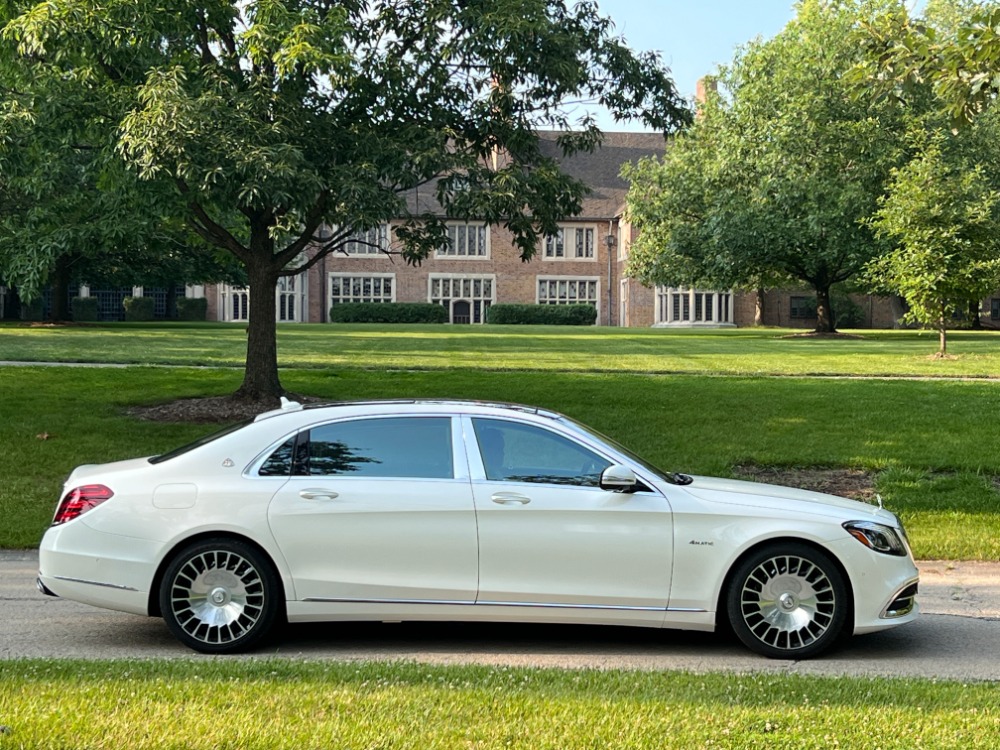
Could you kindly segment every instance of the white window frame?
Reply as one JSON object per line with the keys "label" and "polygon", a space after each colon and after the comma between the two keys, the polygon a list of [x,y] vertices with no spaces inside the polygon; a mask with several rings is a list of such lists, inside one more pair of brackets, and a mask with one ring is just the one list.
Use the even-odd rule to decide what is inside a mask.
{"label": "white window frame", "polygon": [[390,228],[388,224],[382,224],[363,232],[356,232],[348,237],[341,248],[342,254],[348,257],[369,258],[373,256],[385,255],[389,247]]}
{"label": "white window frame", "polygon": [[[597,243],[599,239],[598,226],[590,224],[561,224],[556,235],[550,235],[542,238],[541,256],[544,261],[555,262],[596,262],[598,253]],[[559,254],[560,245],[562,254]]]}
{"label": "white window frame", "polygon": [[[427,296],[428,302],[445,306],[448,310],[450,323],[454,323],[454,311],[456,302],[464,301],[470,303],[470,322],[474,324],[486,323],[486,310],[496,302],[496,274],[431,273],[428,277]],[[480,320],[475,322],[476,303],[480,304],[479,312]],[[490,291],[488,295],[483,291],[488,282]],[[439,282],[439,288],[436,295],[434,282]],[[480,291],[477,296],[475,289],[478,281]],[[443,289],[446,284],[449,288],[447,295]],[[459,287],[457,294],[455,288],[457,283]]]}
{"label": "white window frame", "polygon": [[[332,272],[328,274],[326,289],[326,300],[328,308],[336,304],[358,302],[373,302],[388,303],[395,302],[397,290],[396,274],[390,273]],[[341,293],[335,303],[333,291],[335,279],[342,280],[359,280],[362,285],[362,291],[357,295],[352,292],[346,295]],[[363,285],[366,280],[373,282],[381,282],[379,286],[384,290],[384,281],[390,281],[390,291],[387,296],[382,290],[376,295],[374,291],[376,284],[372,283],[372,292],[367,295],[364,294]]]}
{"label": "white window frame", "polygon": [[[601,308],[601,277],[595,276],[538,275],[535,280],[536,304],[592,304],[597,310],[597,320],[600,320]],[[579,288],[580,283],[586,283],[588,291],[586,298],[580,299]],[[562,283],[565,283],[565,296],[562,296]],[[543,296],[542,284],[546,284],[546,292]],[[554,289],[555,297],[549,295]],[[589,289],[593,289],[593,295],[589,294]]]}
{"label": "white window frame", "polygon": [[672,326],[683,327],[706,326],[734,326],[734,296],[731,290],[714,290],[657,286],[655,289],[654,326]]}
{"label": "white window frame", "polygon": [[[489,225],[472,222],[446,222],[448,237],[447,247],[438,248],[435,254],[435,259],[464,260],[476,261],[491,260],[491,233]],[[469,254],[468,238],[470,229],[476,230],[476,254]],[[482,241],[482,253],[478,252],[480,248],[480,237]]]}
{"label": "white window frame", "polygon": [[250,292],[249,287],[232,286],[228,284],[224,284],[219,286],[219,320],[223,322],[249,322],[249,317]]}

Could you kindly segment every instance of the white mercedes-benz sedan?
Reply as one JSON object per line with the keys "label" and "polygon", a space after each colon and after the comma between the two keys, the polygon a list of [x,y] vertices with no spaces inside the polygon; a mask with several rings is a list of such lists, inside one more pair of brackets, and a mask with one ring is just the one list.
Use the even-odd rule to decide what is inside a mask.
{"label": "white mercedes-benz sedan", "polygon": [[886,629],[916,619],[918,574],[900,520],[882,507],[791,488],[665,472],[566,416],[534,407],[474,402],[418,400],[344,403],[306,408],[294,402],[163,455],[74,469],[40,548],[39,588],[42,592],[105,608],[162,617],[179,640],[199,652],[224,653],[253,649],[282,621],[500,621],[603,624],[702,630],[730,627],[747,647],[768,657],[797,659],[819,655],[846,636]]}

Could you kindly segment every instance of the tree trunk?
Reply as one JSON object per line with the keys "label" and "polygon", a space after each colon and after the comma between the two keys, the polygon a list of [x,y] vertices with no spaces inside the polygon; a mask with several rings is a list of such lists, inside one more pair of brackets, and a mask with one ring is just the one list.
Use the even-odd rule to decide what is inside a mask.
{"label": "tree trunk", "polygon": [[70,309],[68,293],[71,276],[72,260],[64,254],[57,257],[54,269],[51,278],[51,308],[49,318],[52,322],[70,320]]}
{"label": "tree trunk", "polygon": [[170,280],[166,286],[165,305],[165,319],[170,320],[177,320],[177,295],[176,291],[177,285],[176,281]]}
{"label": "tree trunk", "polygon": [[277,407],[279,398],[284,392],[278,376],[275,311],[277,272],[272,270],[273,242],[267,237],[265,229],[265,237],[261,239],[255,236],[251,242],[252,257],[247,266],[249,289],[249,322],[247,330],[247,351],[244,381],[233,397],[242,400],[271,402]]}
{"label": "tree trunk", "polygon": [[947,329],[944,321],[942,320],[939,325],[939,355],[944,357],[947,353]]}
{"label": "tree trunk", "polygon": [[970,327],[974,330],[982,330],[981,309],[980,302],[977,300],[971,300],[969,304],[968,312],[970,321]]}
{"label": "tree trunk", "polygon": [[754,317],[754,326],[759,327],[764,325],[765,309],[765,295],[766,291],[763,287],[759,287],[756,291],[756,295]]}
{"label": "tree trunk", "polygon": [[816,299],[817,303],[816,308],[817,322],[815,330],[818,333],[830,333],[835,332],[835,328],[830,300],[830,289],[828,284],[826,287],[816,287]]}

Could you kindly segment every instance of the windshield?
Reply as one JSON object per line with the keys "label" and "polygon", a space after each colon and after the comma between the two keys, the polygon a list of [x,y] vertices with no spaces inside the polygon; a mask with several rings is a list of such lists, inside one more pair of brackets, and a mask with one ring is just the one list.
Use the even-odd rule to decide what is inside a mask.
{"label": "windshield", "polygon": [[680,473],[664,471],[632,451],[617,441],[569,417],[563,415],[563,419],[575,426],[576,428],[606,444],[658,478],[673,484],[690,484],[692,480],[689,476]]}
{"label": "windshield", "polygon": [[197,439],[192,442],[162,454],[148,458],[149,463],[156,464],[170,460],[210,443],[218,439],[241,429],[254,421],[252,418],[237,423]]}

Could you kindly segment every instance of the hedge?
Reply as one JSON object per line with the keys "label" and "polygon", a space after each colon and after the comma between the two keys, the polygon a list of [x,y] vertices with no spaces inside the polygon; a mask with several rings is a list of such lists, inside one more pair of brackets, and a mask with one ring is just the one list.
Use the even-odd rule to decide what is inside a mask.
{"label": "hedge", "polygon": [[448,323],[449,317],[447,309],[441,305],[430,303],[344,303],[332,305],[328,319],[334,323]]}
{"label": "hedge", "polygon": [[554,305],[538,304],[495,304],[488,309],[486,322],[494,324],[566,325],[595,325],[597,317],[597,310],[593,305],[587,304]]}
{"label": "hedge", "polygon": [[187,321],[205,321],[207,316],[207,310],[208,302],[206,298],[196,298],[178,297],[176,301],[177,309],[177,316],[178,320]]}
{"label": "hedge", "polygon": [[126,297],[123,301],[123,305],[126,313],[125,317],[126,321],[133,322],[142,322],[154,320],[155,308],[155,302],[153,298],[149,297]]}
{"label": "hedge", "polygon": [[98,320],[99,314],[98,299],[95,297],[73,297],[71,300],[71,309],[73,320],[77,322],[93,322]]}

